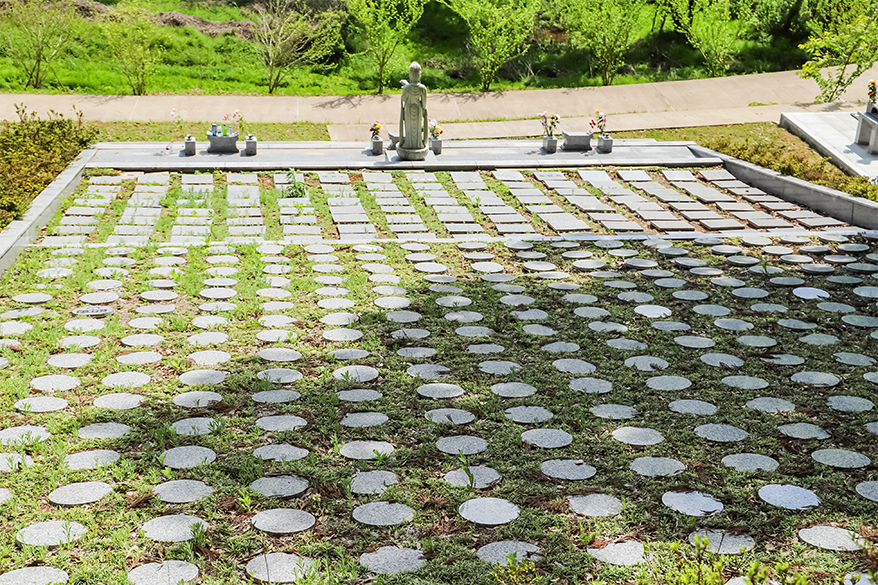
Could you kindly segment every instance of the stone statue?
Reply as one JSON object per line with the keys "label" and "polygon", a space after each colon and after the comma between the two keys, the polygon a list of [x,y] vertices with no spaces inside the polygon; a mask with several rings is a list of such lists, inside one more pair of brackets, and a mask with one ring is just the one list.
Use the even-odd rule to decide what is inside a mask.
{"label": "stone statue", "polygon": [[409,69],[409,82],[403,81],[401,103],[399,141],[397,152],[401,160],[416,161],[425,159],[428,151],[427,143],[428,137],[428,119],[426,106],[427,94],[427,88],[420,83],[421,67],[417,62],[413,62]]}

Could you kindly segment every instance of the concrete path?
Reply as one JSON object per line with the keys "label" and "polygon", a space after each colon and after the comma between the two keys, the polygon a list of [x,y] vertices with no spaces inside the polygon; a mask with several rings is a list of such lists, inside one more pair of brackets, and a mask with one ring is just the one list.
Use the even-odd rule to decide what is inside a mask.
{"label": "concrete path", "polygon": [[869,177],[878,177],[878,157],[869,153],[866,145],[860,145],[856,143],[858,119],[847,112],[802,113],[798,112],[785,112],[780,119],[780,125],[803,139],[821,154],[831,159],[838,166],[850,174]]}
{"label": "concrete path", "polygon": [[[865,98],[865,80],[878,77],[878,65],[861,77],[843,97],[849,104],[813,105],[817,89],[814,81],[800,79],[794,71],[731,77],[604,87],[500,92],[481,94],[431,94],[428,104],[430,116],[444,122],[445,138],[487,138],[538,135],[541,129],[534,116],[541,111],[557,112],[564,120],[561,129],[586,129],[591,114],[598,109],[610,114],[609,130],[661,128],[777,120],[781,111],[832,111],[857,108],[856,102]],[[15,119],[14,104],[23,103],[31,110],[43,114],[50,109],[67,114],[74,105],[89,119],[104,121],[128,120],[149,121],[169,121],[172,108],[185,120],[218,121],[237,109],[251,122],[279,122],[309,121],[328,124],[333,140],[358,140],[368,134],[364,129],[375,119],[393,126],[398,119],[399,95],[315,96],[93,96],[84,95],[0,94],[0,118]],[[477,122],[481,120],[526,120],[519,122]]]}

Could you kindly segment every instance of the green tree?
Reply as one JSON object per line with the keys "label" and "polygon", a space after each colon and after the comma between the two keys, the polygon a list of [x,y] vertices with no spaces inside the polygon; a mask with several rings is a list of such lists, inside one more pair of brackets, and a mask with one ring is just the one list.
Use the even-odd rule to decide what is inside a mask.
{"label": "green tree", "polygon": [[76,5],[73,0],[8,0],[0,6],[2,18],[8,24],[0,39],[8,54],[25,75],[25,86],[38,89],[42,87],[52,67],[52,63],[60,56],[67,45],[76,35],[81,25],[81,20],[76,11]]}
{"label": "green tree", "polygon": [[831,102],[837,100],[852,83],[856,79],[873,65],[878,57],[878,5],[874,3],[864,12],[856,10],[840,14],[836,21],[824,24],[813,22],[815,30],[809,40],[800,46],[812,57],[802,67],[798,73],[800,77],[814,79],[819,87],[820,93],[815,99],[819,102]]}
{"label": "green tree", "polygon": [[256,25],[254,37],[259,57],[268,74],[268,93],[272,94],[279,86],[290,69],[299,64],[319,62],[334,52],[340,44],[340,19],[337,11],[327,10],[318,13],[310,9],[303,0],[270,0],[267,4],[256,5],[259,19]]}
{"label": "green tree", "polygon": [[632,43],[637,39],[640,19],[646,0],[569,0],[563,18],[576,45],[587,50],[591,54],[593,63],[600,73],[604,85],[610,85],[619,69],[624,63],[624,58]]}
{"label": "green tree", "polygon": [[694,14],[689,28],[684,31],[690,43],[701,53],[710,74],[714,76],[722,76],[731,64],[735,44],[739,38],[741,30],[740,22],[731,20],[729,0],[703,0],[703,4]]}
{"label": "green tree", "polygon": [[145,95],[149,78],[154,74],[161,57],[161,50],[154,46],[159,34],[159,29],[150,19],[149,13],[139,5],[133,3],[121,3],[109,14],[104,17],[101,27],[110,49],[122,68],[134,95]]}
{"label": "green tree", "polygon": [[524,51],[526,41],[534,26],[539,0],[444,0],[444,2],[466,22],[469,29],[470,47],[475,56],[476,66],[479,72],[482,91],[488,91],[501,66]]}
{"label": "green tree", "polygon": [[677,31],[685,34],[690,28],[697,8],[698,0],[656,0],[656,7],[665,18],[670,18],[674,26]]}
{"label": "green tree", "polygon": [[422,15],[426,0],[348,0],[348,7],[357,27],[365,36],[369,46],[369,52],[375,61],[378,71],[378,93],[381,94],[389,78],[388,66],[395,54],[400,43],[405,39]]}

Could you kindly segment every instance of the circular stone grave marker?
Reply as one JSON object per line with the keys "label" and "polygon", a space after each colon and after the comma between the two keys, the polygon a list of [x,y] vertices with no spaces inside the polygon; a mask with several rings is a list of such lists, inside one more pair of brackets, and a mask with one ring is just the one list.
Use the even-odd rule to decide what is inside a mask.
{"label": "circular stone grave marker", "polygon": [[[9,571],[0,575],[0,585],[55,585],[67,583],[69,579],[69,575],[65,571],[51,567],[38,565],[25,567]],[[136,582],[135,585],[141,585]]]}
{"label": "circular stone grave marker", "polygon": [[382,441],[351,441],[342,445],[340,449],[340,454],[349,459],[366,460],[373,459],[380,455],[389,455],[394,451],[394,447],[390,443]]}
{"label": "circular stone grave marker", "polygon": [[109,465],[119,460],[121,455],[118,452],[110,450],[92,450],[66,455],[64,463],[70,469],[93,469]]}
{"label": "circular stone grave marker", "polygon": [[395,546],[384,546],[374,552],[361,554],[359,561],[362,566],[371,571],[378,574],[390,575],[402,572],[417,571],[427,563],[421,552],[413,549],[400,548]]}
{"label": "circular stone grave marker", "polygon": [[212,450],[205,447],[197,446],[182,446],[170,449],[163,452],[160,457],[165,466],[174,469],[190,469],[202,464],[209,464],[216,460],[216,453]]}
{"label": "circular stone grave marker", "polygon": [[609,495],[596,493],[583,496],[573,496],[569,498],[569,503],[571,510],[580,515],[591,517],[605,517],[614,516],[620,513],[622,509],[622,503],[619,499]]}
{"label": "circular stone grave marker", "polygon": [[16,401],[14,405],[17,410],[24,412],[38,413],[51,412],[62,410],[68,406],[67,401],[61,398],[46,396],[37,396]]}
{"label": "circular stone grave marker", "polygon": [[419,386],[416,391],[419,395],[430,398],[442,399],[443,398],[453,398],[461,395],[465,392],[461,387],[453,384],[441,383],[430,383]]}
{"label": "circular stone grave marker", "polygon": [[354,520],[372,526],[390,526],[399,524],[413,520],[414,516],[414,510],[408,506],[400,503],[384,502],[374,502],[361,505],[354,509],[353,514]]}
{"label": "circular stone grave marker", "polygon": [[456,436],[439,438],[436,445],[439,450],[445,453],[453,455],[473,455],[481,452],[487,449],[488,443],[483,439],[468,435],[460,435]]}
{"label": "circular stone grave marker", "polygon": [[273,444],[257,448],[253,451],[254,456],[264,460],[289,461],[301,459],[308,455],[308,450],[286,444]]}
{"label": "circular stone grave marker", "polygon": [[367,472],[361,471],[356,473],[351,482],[351,491],[358,494],[377,495],[382,493],[386,490],[388,486],[398,484],[398,478],[396,474],[388,471],[377,470]]}
{"label": "circular stone grave marker", "polygon": [[822,549],[838,551],[853,551],[860,550],[865,544],[865,540],[855,532],[838,527],[818,525],[810,528],[806,528],[799,530],[798,535],[805,542]]}
{"label": "circular stone grave marker", "polygon": [[699,436],[705,439],[716,442],[731,442],[740,441],[745,439],[750,435],[745,431],[735,426],[724,424],[714,424],[712,423],[699,426],[695,428],[695,433]]}
{"label": "circular stone grave marker", "polygon": [[510,561],[510,556],[515,555],[516,562],[520,562],[524,560],[536,561],[542,558],[539,556],[540,548],[537,546],[526,542],[518,541],[498,541],[479,548],[476,552],[480,559],[493,565],[507,566]]}
{"label": "circular stone grave marker", "polygon": [[112,492],[112,487],[104,482],[80,482],[66,485],[52,491],[48,496],[48,500],[55,505],[64,506],[78,506],[96,502]]}
{"label": "circular stone grave marker", "polygon": [[750,453],[731,454],[722,459],[722,463],[726,466],[742,472],[750,472],[762,470],[767,471],[774,471],[780,465],[777,461],[770,457],[758,454]]}
{"label": "circular stone grave marker", "polygon": [[213,385],[222,383],[226,377],[226,373],[224,372],[213,370],[193,370],[182,374],[179,378],[180,382],[188,386],[203,384],[208,385]]}
{"label": "circular stone grave marker", "polygon": [[176,560],[168,560],[161,563],[146,563],[131,570],[128,574],[128,580],[134,585],[164,585],[171,582],[175,585],[193,583],[198,579],[199,571],[197,566],[189,562]]}
{"label": "circular stone grave marker", "polygon": [[388,418],[385,414],[378,412],[358,412],[346,414],[341,421],[342,426],[350,428],[363,428],[377,426],[387,422]]}
{"label": "circular stone grave marker", "polygon": [[462,486],[471,487],[475,489],[486,489],[494,486],[501,481],[502,477],[495,469],[486,466],[481,465],[477,466],[470,466],[465,470],[460,468],[455,469],[445,474],[444,479],[449,483],[456,486]]}
{"label": "circular stone grave marker", "polygon": [[249,487],[260,494],[266,497],[277,497],[286,498],[295,496],[305,491],[308,487],[308,481],[295,475],[283,475],[258,478],[252,482]]}
{"label": "circular stone grave marker", "polygon": [[612,432],[613,438],[621,442],[632,445],[638,445],[642,446],[658,444],[664,440],[664,436],[660,432],[650,428],[628,427],[622,427]]}
{"label": "circular stone grave marker", "polygon": [[43,546],[52,548],[79,540],[86,534],[87,530],[83,525],[75,522],[51,520],[32,524],[18,531],[15,536],[17,543],[34,546]]}
{"label": "circular stone grave marker", "polygon": [[663,457],[639,457],[630,463],[629,468],[642,476],[653,477],[664,477],[677,475],[686,469],[686,465],[675,459]]}
{"label": "circular stone grave marker", "polygon": [[663,494],[662,499],[663,504],[675,511],[691,516],[699,517],[710,516],[718,513],[724,509],[723,504],[711,496],[698,491],[668,491]]}
{"label": "circular stone grave marker", "polygon": [[301,580],[313,567],[313,561],[309,558],[287,553],[275,552],[256,557],[247,563],[246,572],[251,578],[264,583],[295,583]]}
{"label": "circular stone grave marker", "polygon": [[699,529],[693,532],[689,536],[689,542],[695,544],[696,538],[707,539],[707,543],[710,550],[716,554],[727,554],[736,555],[753,549],[755,545],[755,540],[747,534],[733,534],[724,530]]}
{"label": "circular stone grave marker", "polygon": [[95,423],[81,428],[78,432],[79,437],[85,439],[96,439],[101,440],[121,438],[130,432],[131,427],[125,424],[113,422]]}
{"label": "circular stone grave marker", "polygon": [[551,429],[541,428],[539,429],[533,429],[523,432],[521,436],[524,443],[535,447],[551,449],[552,448],[561,448],[570,445],[572,441],[572,435],[562,430],[556,429]]}
{"label": "circular stone grave marker", "polygon": [[786,484],[769,484],[760,488],[758,493],[759,497],[768,504],[791,510],[803,510],[818,506],[820,502],[819,498],[811,491],[797,486]]}
{"label": "circular stone grave marker", "polygon": [[38,441],[43,441],[49,438],[51,435],[44,427],[32,425],[21,425],[0,430],[0,445],[8,446],[17,444],[23,442],[28,443]]}
{"label": "circular stone grave marker", "polygon": [[[528,384],[517,382],[510,382],[506,383],[502,383],[491,385],[491,392],[504,398],[521,398],[530,396],[536,393],[536,388]],[[462,394],[464,390],[460,389],[460,394]]]}
{"label": "circular stone grave marker", "polygon": [[508,523],[518,518],[520,511],[516,505],[504,499],[496,498],[476,498],[467,501],[460,505],[458,510],[461,516],[466,519],[477,524],[483,525],[494,526]]}
{"label": "circular stone grave marker", "polygon": [[838,468],[850,469],[867,467],[872,461],[866,456],[856,452],[842,449],[822,449],[812,453],[812,458],[819,463]]}
{"label": "circular stone grave marker", "polygon": [[176,504],[193,502],[209,495],[214,491],[213,488],[201,481],[193,480],[175,480],[163,483],[154,487],[152,491],[163,502]]}
{"label": "circular stone grave marker", "polygon": [[851,396],[840,395],[827,398],[827,404],[834,410],[845,412],[863,412],[871,410],[875,405],[872,401],[862,398]]}
{"label": "circular stone grave marker", "polygon": [[578,392],[602,394],[610,392],[612,389],[612,383],[603,379],[588,377],[573,379],[569,384],[569,388]]}
{"label": "circular stone grave marker", "polygon": [[643,544],[635,541],[626,541],[624,542],[616,542],[610,543],[600,549],[594,548],[587,548],[588,554],[605,563],[624,566],[633,566],[647,561],[644,556],[645,550]]}
{"label": "circular stone grave marker", "polygon": [[71,390],[79,386],[80,380],[73,376],[56,374],[38,377],[31,380],[31,386],[36,390],[43,392],[55,392]]}
{"label": "circular stone grave marker", "polygon": [[583,480],[592,477],[596,474],[596,469],[581,460],[563,460],[558,459],[545,461],[541,465],[541,471],[547,476],[555,479],[574,480]]}

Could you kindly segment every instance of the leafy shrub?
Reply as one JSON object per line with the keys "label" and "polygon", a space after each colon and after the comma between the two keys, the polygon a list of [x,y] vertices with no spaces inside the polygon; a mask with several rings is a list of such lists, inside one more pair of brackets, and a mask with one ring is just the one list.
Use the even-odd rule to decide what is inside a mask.
{"label": "leafy shrub", "polygon": [[47,119],[40,119],[36,113],[28,113],[23,105],[15,105],[20,120],[16,122],[3,121],[0,125],[0,175],[4,178],[0,185],[0,228],[4,227],[27,210],[32,201],[82,150],[95,141],[98,132],[83,121],[81,112],[77,112],[74,120],[50,110]]}

